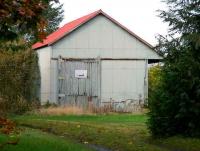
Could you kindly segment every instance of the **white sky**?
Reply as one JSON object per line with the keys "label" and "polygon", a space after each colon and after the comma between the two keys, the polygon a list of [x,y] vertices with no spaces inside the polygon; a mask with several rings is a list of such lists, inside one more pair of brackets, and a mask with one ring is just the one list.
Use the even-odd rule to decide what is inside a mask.
{"label": "white sky", "polygon": [[115,19],[135,33],[142,38],[151,44],[154,45],[158,42],[157,41],[154,37],[158,34],[166,35],[168,27],[166,23],[165,25],[158,16],[157,18],[158,12],[155,11],[161,8],[161,10],[165,9],[165,4],[160,1],[162,0],[59,0],[61,1],[59,2],[64,4],[63,10],[64,8],[64,19],[62,23],[61,22],[61,26],[68,22],[88,14],[100,9],[101,9],[106,13]]}

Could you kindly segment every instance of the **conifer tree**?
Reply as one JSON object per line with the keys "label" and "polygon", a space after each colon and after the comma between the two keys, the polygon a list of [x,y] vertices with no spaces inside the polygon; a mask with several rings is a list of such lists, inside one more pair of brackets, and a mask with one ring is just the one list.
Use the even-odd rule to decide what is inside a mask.
{"label": "conifer tree", "polygon": [[200,137],[200,68],[200,0],[166,0],[164,1],[168,6],[168,10],[164,11],[160,11],[160,16],[163,20],[165,22],[169,23],[169,33],[166,37],[160,36],[159,40],[159,44],[157,50],[163,54],[164,60],[164,65],[161,72],[161,81],[157,89],[155,90],[150,102],[150,112],[149,127],[151,131],[154,136],[168,136],[180,134],[183,135]]}

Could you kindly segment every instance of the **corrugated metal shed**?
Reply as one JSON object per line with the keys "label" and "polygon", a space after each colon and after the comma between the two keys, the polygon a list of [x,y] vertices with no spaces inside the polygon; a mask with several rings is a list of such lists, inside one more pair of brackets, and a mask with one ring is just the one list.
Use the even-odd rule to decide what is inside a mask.
{"label": "corrugated metal shed", "polygon": [[41,101],[43,105],[48,100],[53,103],[67,104],[84,106],[88,106],[89,103],[97,106],[105,104],[113,103],[114,107],[119,108],[125,108],[127,111],[131,109],[131,104],[136,104],[143,103],[148,97],[148,71],[147,69],[149,60],[157,60],[162,59],[153,49],[151,45],[115,20],[101,10],[99,10],[82,17],[67,24],[60,28],[55,32],[51,34],[44,40],[33,45],[32,47],[37,50],[39,58],[39,62],[41,73]]}

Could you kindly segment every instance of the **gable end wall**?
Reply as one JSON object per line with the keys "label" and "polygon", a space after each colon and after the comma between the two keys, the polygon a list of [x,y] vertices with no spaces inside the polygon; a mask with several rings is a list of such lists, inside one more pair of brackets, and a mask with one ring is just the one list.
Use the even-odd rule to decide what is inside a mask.
{"label": "gable end wall", "polygon": [[98,57],[105,58],[120,58],[143,59],[158,59],[160,58],[157,53],[156,53],[151,49],[147,46],[138,40],[126,31],[111,21],[103,15],[99,15],[90,21],[80,27],[79,27],[69,34],[54,44],[52,46],[53,52],[52,57],[57,58],[60,54],[62,57],[73,58],[94,58]]}

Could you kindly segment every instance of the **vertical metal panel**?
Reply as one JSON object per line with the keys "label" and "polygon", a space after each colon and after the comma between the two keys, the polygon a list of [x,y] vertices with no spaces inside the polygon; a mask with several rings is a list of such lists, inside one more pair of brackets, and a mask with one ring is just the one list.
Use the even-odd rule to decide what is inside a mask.
{"label": "vertical metal panel", "polygon": [[57,67],[57,60],[51,60],[50,76],[50,102],[53,103],[57,103],[57,90],[58,92],[57,88],[57,84],[58,80],[57,81],[58,76]]}
{"label": "vertical metal panel", "polygon": [[49,99],[50,102],[50,73],[51,75],[50,70],[50,65],[51,51],[50,47],[44,47],[46,48],[42,48],[37,51],[39,60],[39,64],[41,80],[41,85],[40,92],[41,90],[40,94],[41,96],[40,95],[41,104],[45,104]]}
{"label": "vertical metal panel", "polygon": [[[91,97],[93,101],[97,99],[99,94],[99,79],[100,81],[99,74],[99,61],[93,60],[87,60],[77,61],[73,60],[69,61],[60,59],[58,62],[59,69],[58,74],[58,97],[59,103],[64,104],[72,104],[81,105],[85,106],[88,102],[88,98]],[[75,70],[87,70],[87,78],[76,78],[75,75]],[[82,100],[79,99],[82,98]]]}
{"label": "vertical metal panel", "polygon": [[102,61],[102,78],[101,83],[102,81],[102,86],[101,90],[102,92],[101,97],[103,102],[110,101],[110,99],[114,100],[115,101],[123,101],[127,99],[131,99],[135,100],[144,99],[144,88],[145,68],[145,60],[137,60],[133,61],[121,60],[120,61],[114,60],[108,60],[106,61]]}

